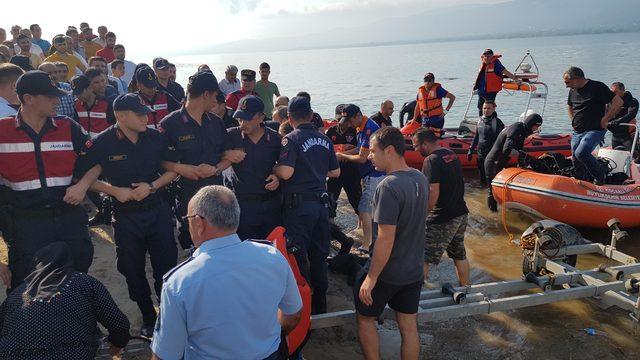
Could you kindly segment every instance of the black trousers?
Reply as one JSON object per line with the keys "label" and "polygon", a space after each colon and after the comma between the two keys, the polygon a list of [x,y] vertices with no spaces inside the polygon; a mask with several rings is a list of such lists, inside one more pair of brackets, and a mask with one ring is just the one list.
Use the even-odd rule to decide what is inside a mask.
{"label": "black trousers", "polygon": [[487,183],[490,185],[487,180],[487,174],[485,170],[485,162],[486,156],[483,154],[478,153],[477,160],[477,167],[479,174],[479,178],[482,185],[486,185]]}
{"label": "black trousers", "polygon": [[280,193],[269,199],[262,200],[252,199],[250,200],[242,198],[242,195],[238,195],[238,202],[241,209],[239,227],[237,233],[241,240],[252,239],[265,239],[275,227],[282,225],[282,197]]}
{"label": "black trousers", "polygon": [[177,251],[173,229],[173,216],[170,206],[162,201],[157,207],[145,210],[123,211],[116,208],[113,226],[116,246],[117,264],[118,271],[125,277],[128,288],[130,300],[140,303],[151,303],[151,291],[146,276],[146,255],[148,251],[153,271],[154,286],[156,297],[160,298],[164,274],[177,265]]}
{"label": "black trousers", "polygon": [[16,210],[11,211],[10,229],[2,229],[10,233],[8,244],[9,267],[12,275],[12,288],[17,287],[32,270],[34,254],[43,247],[55,242],[61,241],[68,244],[74,260],[74,268],[81,272],[87,272],[93,260],[93,246],[87,226],[88,219],[86,212],[82,206],[62,205],[51,209]]}
{"label": "black trousers", "polygon": [[358,212],[358,206],[362,195],[361,178],[357,166],[352,163],[343,163],[340,165],[341,171],[339,178],[330,178],[327,182],[327,191],[337,201],[340,195],[342,189],[344,189],[350,204],[356,213]]}
{"label": "black trousers", "polygon": [[316,200],[314,201],[302,201],[299,206],[293,208],[285,206],[284,217],[284,224],[287,235],[291,242],[298,250],[294,254],[302,274],[310,284],[313,290],[312,301],[312,312],[317,313],[326,312],[326,293],[328,288],[327,267],[326,259],[329,253],[330,242],[329,237],[330,232],[329,219],[329,211],[326,205]]}

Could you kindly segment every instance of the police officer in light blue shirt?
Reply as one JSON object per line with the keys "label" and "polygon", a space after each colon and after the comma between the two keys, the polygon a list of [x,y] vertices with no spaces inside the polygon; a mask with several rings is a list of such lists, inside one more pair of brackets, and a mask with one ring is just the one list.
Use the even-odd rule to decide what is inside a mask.
{"label": "police officer in light blue shirt", "polygon": [[288,334],[297,324],[301,316],[302,302],[293,273],[284,257],[273,246],[250,241],[242,242],[235,233],[239,223],[240,208],[233,192],[223,186],[213,185],[200,189],[190,200],[186,217],[194,245],[197,249],[192,257],[165,275],[162,293],[160,316],[157,321],[152,344],[153,359],[269,359],[287,359],[280,354],[281,330]]}

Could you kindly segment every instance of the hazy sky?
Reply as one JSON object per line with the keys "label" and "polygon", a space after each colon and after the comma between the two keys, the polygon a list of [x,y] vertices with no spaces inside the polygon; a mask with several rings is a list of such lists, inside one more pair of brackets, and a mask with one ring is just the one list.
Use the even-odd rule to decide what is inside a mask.
{"label": "hazy sky", "polygon": [[328,30],[355,27],[388,18],[410,14],[417,9],[445,7],[473,3],[497,3],[507,0],[449,0],[445,1],[421,0],[208,0],[146,1],[138,0],[74,1],[59,2],[48,0],[31,0],[26,7],[25,2],[5,0],[2,5],[2,14],[0,25],[9,32],[11,25],[16,24],[25,27],[32,23],[40,24],[47,39],[65,30],[68,25],[78,26],[81,21],[89,22],[96,34],[98,25],[105,25],[118,36],[118,42],[125,45],[129,56],[134,58],[151,53],[171,52],[246,39],[256,39],[288,37],[319,33]]}

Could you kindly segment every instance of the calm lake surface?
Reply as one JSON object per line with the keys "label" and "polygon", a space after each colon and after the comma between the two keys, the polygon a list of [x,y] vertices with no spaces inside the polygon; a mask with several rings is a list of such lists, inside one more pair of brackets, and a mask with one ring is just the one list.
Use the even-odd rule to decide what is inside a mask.
{"label": "calm lake surface", "polygon": [[[485,48],[491,48],[497,53],[503,53],[502,62],[512,73],[527,50],[531,51],[540,70],[540,79],[549,85],[549,97],[544,115],[545,121],[543,133],[569,132],[570,125],[566,109],[567,90],[562,81],[562,73],[571,65],[582,67],[587,77],[608,83],[621,80],[633,94],[640,92],[640,76],[636,68],[640,62],[640,32],[512,39],[496,39],[370,47],[233,54],[217,54],[171,57],[171,61],[177,65],[179,83],[186,85],[188,76],[195,72],[198,64],[207,63],[220,80],[227,65],[234,64],[240,69],[249,68],[256,70],[262,61],[269,62],[272,70],[271,80],[277,83],[282,94],[292,97],[301,90],[311,93],[313,109],[326,118],[333,117],[335,106],[341,103],[356,103],[366,115],[377,112],[382,99],[391,99],[396,105],[395,122],[402,103],[414,99],[425,72],[433,72],[444,88],[457,96],[456,103],[446,118],[446,126],[457,126],[462,118],[480,62],[479,56]],[[498,112],[504,123],[512,123],[523,111],[527,101],[522,94],[509,95],[504,90],[498,97]],[[533,108],[541,111],[540,101],[533,103]]]}

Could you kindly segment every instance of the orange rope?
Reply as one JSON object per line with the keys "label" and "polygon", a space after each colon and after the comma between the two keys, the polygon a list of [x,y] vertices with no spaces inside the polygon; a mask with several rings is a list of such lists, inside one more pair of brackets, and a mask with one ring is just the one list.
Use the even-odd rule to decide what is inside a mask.
{"label": "orange rope", "polygon": [[501,217],[504,230],[508,235],[508,243],[513,245],[514,234],[509,231],[506,221],[506,210],[507,194],[509,190],[508,186],[514,179],[515,177],[528,170],[522,169],[520,171],[515,173],[508,178],[504,183],[503,194],[501,213]]}

